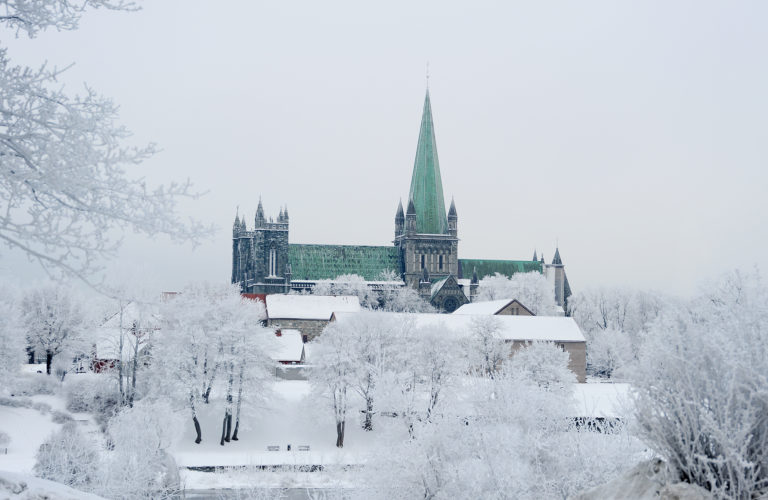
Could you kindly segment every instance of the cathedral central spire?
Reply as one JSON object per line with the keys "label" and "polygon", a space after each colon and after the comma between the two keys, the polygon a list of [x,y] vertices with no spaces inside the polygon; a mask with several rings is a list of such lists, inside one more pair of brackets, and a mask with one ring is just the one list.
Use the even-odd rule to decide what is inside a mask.
{"label": "cathedral central spire", "polygon": [[447,234],[447,221],[434,129],[429,92],[427,88],[424,105],[418,142],[410,189],[409,200],[413,201],[417,217],[417,232],[423,234]]}

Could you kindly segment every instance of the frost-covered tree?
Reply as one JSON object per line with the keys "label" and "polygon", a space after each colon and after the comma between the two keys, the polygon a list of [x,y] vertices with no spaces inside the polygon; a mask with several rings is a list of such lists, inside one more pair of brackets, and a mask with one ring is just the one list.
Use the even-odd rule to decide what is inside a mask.
{"label": "frost-covered tree", "polygon": [[664,311],[679,307],[678,300],[656,292],[637,290],[621,287],[610,288],[602,287],[582,290],[569,298],[568,304],[569,312],[584,333],[587,340],[588,368],[589,372],[598,376],[610,376],[615,370],[628,369],[636,362],[638,353],[644,340],[644,328]]}
{"label": "frost-covered tree", "polygon": [[682,309],[665,312],[649,326],[648,337],[641,349],[639,363],[632,377],[637,396],[636,402],[639,435],[678,473],[681,479],[708,489],[718,498],[746,499],[768,494],[768,291],[756,270],[750,273],[732,272]]}
{"label": "frost-covered tree", "polygon": [[[261,336],[270,333],[259,324],[264,317],[263,302],[242,298],[236,285],[193,284],[187,287],[176,297],[166,301],[160,310],[163,319],[162,334],[157,336],[154,348],[157,391],[167,390],[174,399],[188,408],[195,427],[197,444],[203,438],[197,415],[198,404],[209,404],[214,383],[219,378],[224,378],[227,385],[225,400],[223,431],[225,441],[231,440],[233,404],[240,408],[241,403],[233,398],[235,383],[241,384],[254,379],[252,374],[264,370],[266,358],[262,351],[264,342],[259,342]],[[258,395],[260,387],[248,387],[244,390],[237,389],[239,396],[250,393]]]}
{"label": "frost-covered tree", "polygon": [[510,354],[509,346],[505,344],[501,334],[501,322],[496,316],[475,316],[471,318],[469,336],[466,341],[466,351],[468,362],[468,370],[492,378],[503,362]]}
{"label": "frost-covered tree", "polygon": [[[369,431],[373,430],[373,419],[375,411],[375,402],[377,390],[384,372],[389,369],[393,351],[396,347],[396,338],[398,321],[390,316],[375,312],[357,314],[344,323],[335,325],[334,329],[339,330],[333,334],[344,338],[349,355],[355,362],[352,366],[353,370],[349,375],[350,388],[360,396],[366,406],[363,410],[365,416],[362,425],[363,429]],[[320,359],[334,352],[322,349],[318,355]]]}
{"label": "frost-covered tree", "polygon": [[0,289],[0,346],[0,378],[9,381],[17,376],[21,365],[24,361],[25,341],[24,329],[22,325],[18,302],[8,289]]}
{"label": "frost-covered tree", "polygon": [[576,380],[576,376],[568,367],[570,357],[569,353],[565,351],[552,342],[536,341],[521,348],[513,355],[509,363],[509,372],[522,379],[534,381],[541,386],[547,388],[555,388],[570,387]]}
{"label": "frost-covered tree", "polygon": [[447,393],[448,403],[430,419],[414,420],[414,433],[404,439],[393,433],[387,445],[372,455],[363,474],[364,496],[371,498],[517,498],[521,499],[570,498],[579,490],[599,483],[636,461],[643,448],[625,436],[593,433],[576,429],[571,422],[573,374],[567,369],[567,358],[553,345],[535,344],[515,363],[503,364],[494,377],[465,377],[460,391]]}
{"label": "frost-covered tree", "polygon": [[516,273],[511,278],[497,273],[492,276],[486,276],[480,280],[477,301],[484,301],[504,299],[516,299],[534,313],[539,316],[546,316],[555,314],[556,308],[554,297],[554,289],[543,274],[534,271],[527,273]]}
{"label": "frost-covered tree", "polygon": [[386,311],[393,312],[416,313],[431,313],[436,312],[433,306],[422,298],[416,290],[404,284],[401,277],[394,271],[388,270],[381,273],[378,280],[386,283],[379,292],[377,308]]}
{"label": "frost-covered tree", "polygon": [[368,308],[372,308],[376,306],[378,302],[378,298],[376,292],[369,287],[365,279],[361,276],[354,274],[345,274],[337,276],[334,280],[318,280],[312,290],[312,294],[319,295],[336,295],[334,296],[346,295],[357,296],[362,307]]}
{"label": "frost-covered tree", "polygon": [[21,304],[24,323],[26,327],[27,337],[30,347],[36,351],[45,353],[46,359],[46,374],[51,375],[51,368],[54,357],[65,351],[72,352],[82,347],[81,342],[84,316],[76,294],[70,289],[63,286],[48,285],[33,290],[25,295]]}
{"label": "frost-covered tree", "polygon": [[[152,187],[141,178],[129,174],[127,170],[155,153],[154,145],[136,148],[126,145],[128,131],[117,123],[118,107],[111,101],[87,87],[82,95],[69,94],[57,80],[62,71],[43,63],[36,68],[13,65],[5,48],[0,48],[0,201],[0,240],[9,248],[21,251],[49,271],[64,271],[90,283],[92,274],[99,270],[98,257],[112,257],[119,244],[119,232],[126,227],[147,235],[165,234],[178,241],[197,241],[210,231],[198,223],[181,221],[175,209],[178,197],[193,196],[188,182]],[[0,22],[8,31],[33,37],[46,29],[74,30],[83,12],[90,8],[129,10],[135,8],[133,2],[118,0],[51,0],[41,1],[7,0],[0,3]]]}
{"label": "frost-covered tree", "polygon": [[596,376],[609,377],[613,377],[617,371],[630,366],[633,360],[632,352],[633,352],[631,337],[625,332],[609,328],[604,330],[598,329],[592,332],[589,336],[587,354],[587,362],[590,372]]}
{"label": "frost-covered tree", "polygon": [[345,335],[346,331],[345,327],[336,322],[332,322],[324,329],[323,334],[313,341],[313,358],[312,381],[319,390],[327,392],[334,415],[336,430],[336,447],[340,448],[344,446],[345,429],[349,404],[349,395],[355,382],[358,365],[362,360],[357,359],[355,351]]}

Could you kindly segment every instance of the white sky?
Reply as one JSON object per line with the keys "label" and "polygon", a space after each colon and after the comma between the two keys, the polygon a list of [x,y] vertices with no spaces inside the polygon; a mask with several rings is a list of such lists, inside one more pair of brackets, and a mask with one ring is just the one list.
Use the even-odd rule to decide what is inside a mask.
{"label": "white sky", "polygon": [[[459,216],[460,258],[530,259],[534,248],[551,260],[557,240],[574,291],[592,285],[632,285],[688,295],[701,281],[737,267],[766,266],[768,172],[768,66],[766,62],[768,3],[699,1],[481,2],[287,2],[165,0],[144,3],[139,13],[90,12],[76,32],[46,33],[34,40],[14,39],[9,29],[0,34],[14,62],[36,66],[45,61],[60,67],[76,62],[63,79],[73,92],[85,82],[121,105],[121,118],[138,143],[157,142],[164,151],[135,170],[155,183],[188,177],[208,195],[181,208],[185,214],[216,223],[222,231],[197,250],[128,235],[119,260],[110,264],[118,276],[143,274],[164,290],[180,289],[189,279],[230,280],[231,226],[237,205],[251,224],[260,193],[267,213],[276,216],[281,204],[289,205],[292,243],[390,244],[398,198],[407,197],[425,88],[425,63],[430,62],[432,104],[446,201],[455,196]],[[34,280],[40,272],[3,248],[0,274],[18,280]]]}

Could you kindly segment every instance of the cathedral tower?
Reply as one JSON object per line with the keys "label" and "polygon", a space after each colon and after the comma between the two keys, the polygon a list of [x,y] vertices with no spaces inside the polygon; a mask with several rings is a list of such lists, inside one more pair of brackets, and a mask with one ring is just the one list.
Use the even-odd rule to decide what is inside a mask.
{"label": "cathedral tower", "polygon": [[429,91],[427,90],[424,103],[419,136],[410,187],[407,209],[403,226],[400,217],[402,205],[398,207],[396,218],[396,229],[395,246],[400,250],[404,281],[417,290],[426,271],[431,280],[440,280],[451,275],[458,276],[457,233],[457,216],[454,202],[447,217],[446,214]]}
{"label": "cathedral tower", "polygon": [[237,215],[233,229],[233,258],[232,283],[240,283],[241,291],[245,293],[283,293],[287,291],[290,283],[290,276],[285,273],[290,273],[288,236],[289,230],[289,218],[287,208],[281,208],[277,220],[266,219],[261,200],[259,202],[254,220],[254,231],[247,231],[244,218],[239,222]]}

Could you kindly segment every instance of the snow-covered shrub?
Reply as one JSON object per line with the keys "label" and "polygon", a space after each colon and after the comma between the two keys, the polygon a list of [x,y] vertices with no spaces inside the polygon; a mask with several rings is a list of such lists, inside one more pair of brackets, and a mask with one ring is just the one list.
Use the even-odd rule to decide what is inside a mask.
{"label": "snow-covered shrub", "polygon": [[713,286],[686,309],[662,315],[649,329],[649,335],[641,350],[639,364],[633,376],[637,397],[636,405],[639,435],[677,472],[682,480],[704,487],[720,498],[749,499],[768,491],[768,291],[756,271],[749,274],[734,272]]}
{"label": "snow-covered shrub", "polygon": [[99,467],[99,454],[90,441],[83,435],[75,424],[66,424],[59,430],[51,435],[40,447],[36,455],[36,461],[33,471],[37,477],[62,483],[72,487],[86,491],[91,491],[93,486],[98,480],[100,476]]}
{"label": "snow-covered shrub", "polygon": [[2,431],[0,431],[0,448],[5,448],[9,445],[11,440],[9,435],[6,433]]}
{"label": "snow-covered shrub", "polygon": [[570,390],[570,385],[576,382],[576,376],[568,367],[570,354],[551,342],[537,341],[519,349],[510,360],[508,369],[513,377],[534,382],[543,388],[566,387]]}
{"label": "snow-covered shrub", "polygon": [[609,328],[604,330],[598,329],[592,332],[589,336],[587,344],[587,362],[590,373],[596,376],[611,378],[616,372],[629,367],[633,360],[632,353],[632,343],[629,335],[622,331]]}
{"label": "snow-covered shrub", "polygon": [[49,395],[55,394],[61,386],[60,380],[39,374],[27,374],[17,378],[12,384],[12,393],[16,396],[31,396],[40,394]]}
{"label": "snow-covered shrub", "polygon": [[98,493],[110,498],[165,498],[178,491],[179,485],[176,465],[166,450],[178,436],[181,428],[181,423],[175,412],[166,404],[147,404],[140,402],[132,408],[124,408],[109,421],[108,431],[113,448],[104,465],[104,477]]}
{"label": "snow-covered shrub", "polygon": [[91,376],[81,376],[70,379],[64,384],[67,404],[67,409],[72,412],[87,412],[108,418],[115,410],[119,402],[119,396],[116,385],[116,381],[111,377],[96,375]]}

